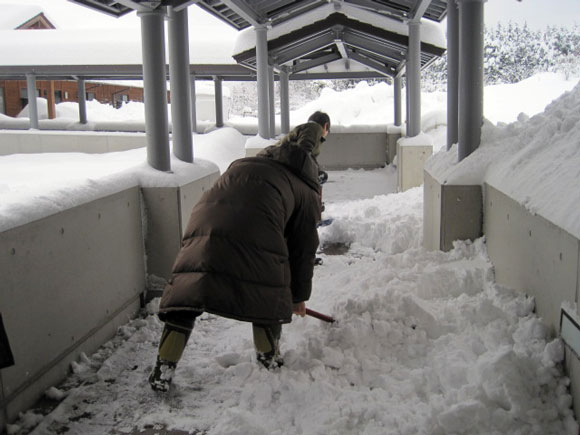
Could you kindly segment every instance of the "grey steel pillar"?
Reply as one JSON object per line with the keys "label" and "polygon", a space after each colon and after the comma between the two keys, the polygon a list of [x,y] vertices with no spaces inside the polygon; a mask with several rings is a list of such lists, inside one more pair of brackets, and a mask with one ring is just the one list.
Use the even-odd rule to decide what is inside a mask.
{"label": "grey steel pillar", "polygon": [[79,124],[86,124],[87,122],[86,94],[86,88],[84,79],[79,78],[77,81],[77,92],[78,96],[79,114]]}
{"label": "grey steel pillar", "polygon": [[27,84],[27,94],[28,102],[29,118],[30,122],[29,127],[31,129],[39,129],[39,119],[37,103],[36,80],[36,76],[33,74],[26,74]]}
{"label": "grey steel pillar", "polygon": [[289,112],[289,74],[286,68],[282,68],[280,72],[280,101],[281,123],[281,133],[285,134],[289,133],[290,128],[289,127],[290,123]]}
{"label": "grey steel pillar", "polygon": [[269,137],[273,139],[276,135],[275,130],[275,106],[274,83],[274,71],[273,66],[268,66],[268,85],[269,107],[269,133],[270,131]]}
{"label": "grey steel pillar", "polygon": [[144,93],[144,101],[146,128],[147,150],[147,159],[150,166],[161,171],[170,171],[171,167],[170,160],[167,97],[164,24],[164,13],[161,9],[152,11],[138,12],[141,22]]}
{"label": "grey steel pillar", "polygon": [[421,66],[420,61],[421,50],[420,43],[421,45],[420,21],[411,21],[408,23],[409,29],[409,47],[407,63],[407,87],[409,108],[408,110],[409,116],[407,130],[407,137],[413,137],[419,135],[421,131],[421,95],[420,70]]}
{"label": "grey steel pillar", "polygon": [[168,35],[171,108],[172,124],[173,153],[180,160],[191,163],[193,162],[193,142],[192,137],[191,114],[190,79],[189,70],[189,45],[187,8],[175,12],[174,7],[169,7]]}
{"label": "grey steel pillar", "polygon": [[454,144],[458,143],[458,109],[459,69],[459,14],[456,2],[455,0],[448,0],[447,11],[447,107],[447,151]]}
{"label": "grey steel pillar", "polygon": [[459,160],[464,159],[479,147],[481,140],[481,132],[483,116],[483,70],[484,34],[484,0],[459,0],[459,25],[460,29],[459,60],[460,64],[459,85],[458,131],[459,151]]}
{"label": "grey steel pillar", "polygon": [[255,27],[256,37],[256,51],[257,73],[258,112],[258,134],[263,138],[269,138],[270,131],[269,126],[269,120],[268,73],[268,59],[267,36],[267,30],[265,26],[260,27]]}
{"label": "grey steel pillar", "polygon": [[223,101],[222,80],[220,77],[214,76],[214,83],[215,93],[214,91],[215,99],[216,123],[216,127],[220,127],[220,128],[224,126],[223,115]]}
{"label": "grey steel pillar", "polygon": [[402,122],[402,109],[401,111],[402,103],[401,99],[402,91],[401,77],[402,76],[398,75],[394,77],[394,126],[401,126]]}
{"label": "grey steel pillar", "polygon": [[192,132],[197,132],[197,125],[196,102],[196,97],[195,76],[191,74],[190,81],[190,90],[191,112],[191,120]]}

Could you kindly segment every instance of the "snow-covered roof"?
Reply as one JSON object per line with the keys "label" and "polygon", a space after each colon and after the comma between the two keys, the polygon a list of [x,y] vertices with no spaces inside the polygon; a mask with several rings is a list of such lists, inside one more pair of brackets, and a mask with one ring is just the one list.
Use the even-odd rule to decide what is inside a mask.
{"label": "snow-covered roof", "polygon": [[20,26],[39,15],[42,14],[56,27],[56,25],[52,18],[48,17],[46,13],[41,6],[26,4],[1,4],[0,23],[0,30],[11,30],[16,29]]}
{"label": "snow-covered roof", "polygon": [[[399,74],[406,63],[409,41],[409,32],[408,25],[398,20],[348,4],[334,3],[316,8],[268,30],[268,55],[271,63],[278,67],[286,67],[293,78],[306,74],[327,73],[349,73],[357,71],[374,71],[375,75],[392,76]],[[424,19],[421,23],[421,66],[425,66],[444,53],[446,42],[441,26]],[[236,40],[233,57],[241,64],[256,69],[256,32],[252,29],[247,29],[240,32]]]}
{"label": "snow-covered roof", "polygon": [[[142,52],[140,32],[134,29],[80,30],[40,30],[28,32],[12,30],[0,30],[0,66],[27,65],[119,65],[142,64]],[[227,35],[223,36],[214,32],[211,36],[211,45],[208,41],[208,33],[206,29],[198,27],[195,32],[190,32],[190,63],[195,64],[236,64],[231,55],[234,41]]]}
{"label": "snow-covered roof", "polygon": [[[447,0],[307,0],[270,0],[266,1],[246,0],[236,0],[235,4],[231,2],[210,0],[198,0],[195,4],[238,30],[242,30],[251,26],[262,25],[276,26],[323,6],[330,4],[337,8],[343,5],[352,5],[375,13],[384,17],[388,17],[402,22],[412,19],[423,18],[438,22],[442,21],[447,12]],[[72,0],[82,2],[87,0]]]}
{"label": "snow-covered roof", "polygon": [[[408,36],[408,26],[404,23],[348,4],[330,3],[303,14],[298,17],[270,29],[269,28],[267,33],[268,41],[280,38],[304,27],[305,25],[322,20],[334,13],[339,12],[351,19],[372,25],[380,29],[384,29],[404,36]],[[421,39],[423,43],[427,43],[440,48],[446,48],[446,40],[442,25],[426,20],[421,20]],[[256,32],[252,27],[239,32],[236,40],[233,54],[235,55],[255,48],[256,44],[255,36]]]}

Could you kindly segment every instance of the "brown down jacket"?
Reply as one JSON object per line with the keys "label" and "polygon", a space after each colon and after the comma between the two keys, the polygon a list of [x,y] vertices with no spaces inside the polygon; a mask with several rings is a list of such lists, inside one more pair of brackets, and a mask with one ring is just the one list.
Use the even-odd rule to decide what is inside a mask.
{"label": "brown down jacket", "polygon": [[174,263],[172,276],[164,291],[160,304],[160,313],[185,310],[197,312],[203,311],[235,319],[266,324],[291,322],[292,304],[308,300],[310,296],[315,254],[319,242],[316,226],[321,214],[320,191],[318,180],[318,166],[309,151],[322,140],[322,129],[318,124],[308,123],[305,132],[300,125],[301,137],[292,136],[301,142],[285,140],[262,151],[257,157],[243,158],[233,162],[228,169],[194,207],[182,241],[182,247]]}

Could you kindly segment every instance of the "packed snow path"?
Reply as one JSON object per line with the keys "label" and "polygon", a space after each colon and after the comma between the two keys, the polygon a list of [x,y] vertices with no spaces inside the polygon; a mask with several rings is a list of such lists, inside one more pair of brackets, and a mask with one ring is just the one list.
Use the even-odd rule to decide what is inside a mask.
{"label": "packed snow path", "polygon": [[437,435],[448,434],[578,434],[578,427],[571,413],[567,379],[561,374],[562,342],[550,339],[542,322],[533,313],[533,301],[522,294],[496,285],[483,240],[457,244],[452,252],[427,252],[422,247],[422,188],[416,188],[404,193],[383,195],[395,191],[396,172],[389,167],[381,170],[332,172],[324,190],[326,206],[324,217],[334,217],[334,223],[319,230],[323,246],[346,244],[350,249],[342,255],[321,255],[325,264],[316,267],[310,308],[332,315],[339,321],[332,326],[310,317],[298,318],[283,328],[282,343],[285,366],[270,373],[255,362],[250,325],[205,314],[198,320],[174,379],[172,390],[165,396],[152,392],[146,380],[153,363],[162,325],[153,314],[155,301],[148,306],[148,312],[120,329],[118,335],[94,354],[72,365],[73,375],[62,385],[47,392],[47,400],[59,403],[46,417],[32,409],[10,428],[11,433],[52,434],[206,434],[210,435],[377,434]]}

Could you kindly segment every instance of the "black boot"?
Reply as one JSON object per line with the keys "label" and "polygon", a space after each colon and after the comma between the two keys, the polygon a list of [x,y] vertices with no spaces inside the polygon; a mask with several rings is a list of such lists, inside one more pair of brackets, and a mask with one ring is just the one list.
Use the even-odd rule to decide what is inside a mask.
{"label": "black boot", "polygon": [[148,379],[150,385],[153,390],[160,392],[168,392],[172,381],[172,379],[176,366],[176,363],[165,361],[158,358],[155,366]]}

